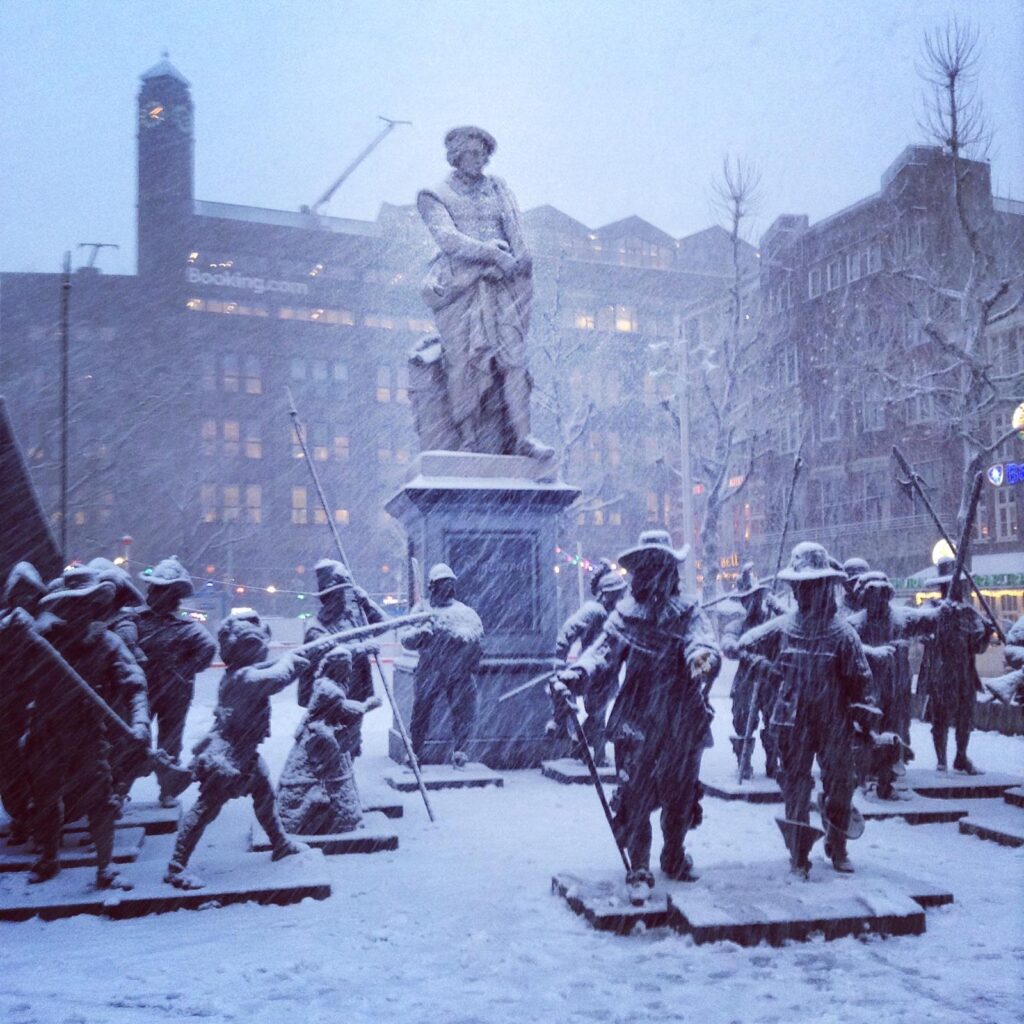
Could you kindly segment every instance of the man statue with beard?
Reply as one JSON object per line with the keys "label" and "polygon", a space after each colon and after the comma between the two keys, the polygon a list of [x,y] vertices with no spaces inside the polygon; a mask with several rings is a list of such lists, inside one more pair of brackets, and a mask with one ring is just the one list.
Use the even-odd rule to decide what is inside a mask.
{"label": "man statue with beard", "polygon": [[680,566],[690,548],[674,549],[667,531],[649,530],[641,533],[638,545],[618,555],[617,562],[631,573],[630,594],[619,601],[598,636],[573,665],[561,670],[553,687],[557,696],[571,700],[571,691],[600,674],[614,673],[625,664],[624,682],[609,716],[608,731],[613,743],[619,782],[612,803],[616,836],[628,852],[631,866],[626,882],[632,893],[655,886],[650,864],[652,837],[651,814],[660,808],[663,839],[660,867],[670,879],[693,880],[692,860],[684,848],[686,832],[701,822],[699,770],[704,749],[712,745],[707,694],[720,668],[721,657],[711,625],[694,599],[680,595]]}

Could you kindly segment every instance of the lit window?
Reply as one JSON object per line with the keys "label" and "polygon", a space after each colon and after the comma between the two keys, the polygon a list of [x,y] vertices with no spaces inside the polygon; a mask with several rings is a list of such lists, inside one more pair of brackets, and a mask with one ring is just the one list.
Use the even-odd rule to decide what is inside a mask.
{"label": "lit window", "polygon": [[611,511],[609,514],[609,524],[613,526],[622,526],[622,515],[620,511]]}
{"label": "lit window", "polygon": [[344,460],[349,458],[350,450],[349,436],[336,434],[333,438],[333,450],[334,458],[338,460]]}
{"label": "lit window", "polygon": [[240,488],[236,485],[225,485],[223,491],[222,518],[224,522],[233,522],[238,521],[240,513]]}
{"label": "lit window", "polygon": [[386,367],[378,367],[376,378],[376,401],[380,403],[386,403],[391,401],[391,375],[390,368]]}
{"label": "lit window", "polygon": [[850,283],[857,280],[861,277],[861,255],[858,250],[857,252],[848,253],[846,257],[847,279]]}
{"label": "lit window", "polygon": [[581,311],[577,311],[574,318],[574,324],[577,329],[592,330],[596,329],[596,318],[592,312]]}
{"label": "lit window", "polygon": [[617,305],[615,308],[615,330],[621,332],[633,332],[637,330],[636,309],[631,306]]}
{"label": "lit window", "polygon": [[186,301],[186,308],[193,311],[202,311],[204,307],[204,304],[202,300],[198,298],[192,298]]}
{"label": "lit window", "polygon": [[[301,459],[305,458],[300,440],[296,435],[295,427],[289,428],[289,435],[291,440],[292,454],[292,458]],[[307,429],[305,425],[301,425],[299,429],[301,434],[301,440],[306,442],[308,434]]]}
{"label": "lit window", "polygon": [[262,459],[262,447],[261,432],[259,424],[253,423],[247,424],[245,436],[245,457],[252,459]]}
{"label": "lit window", "polygon": [[621,463],[621,452],[620,437],[618,432],[610,431],[606,433],[606,443],[608,463],[612,466],[619,466]]}
{"label": "lit window", "polygon": [[245,489],[245,514],[247,522],[258,524],[262,522],[262,489],[260,485],[247,485]]}
{"label": "lit window", "polygon": [[200,374],[203,389],[209,391],[216,390],[217,384],[216,359],[213,353],[208,352],[200,353]]}
{"label": "lit window", "polygon": [[87,518],[85,511],[76,511],[74,515],[73,520],[76,525],[85,525]]}
{"label": "lit window", "polygon": [[409,375],[407,366],[400,366],[395,373],[396,378],[395,397],[396,402],[402,404],[409,404]]}
{"label": "lit window", "polygon": [[596,526],[600,526],[604,525],[605,519],[604,511],[599,509],[593,511],[593,524]]}
{"label": "lit window", "polygon": [[364,319],[365,326],[388,330],[394,329],[395,325],[394,318],[381,314],[367,314]]}
{"label": "lit window", "polygon": [[428,333],[434,331],[434,324],[429,320],[414,318],[408,319],[408,326],[411,331],[418,333]]}
{"label": "lit window", "polygon": [[317,525],[325,525],[327,522],[327,517],[323,508],[318,505],[313,509],[313,522]]}
{"label": "lit window", "polygon": [[308,503],[307,488],[304,486],[293,486],[291,494],[291,523],[298,525],[308,524],[309,519],[308,514]]}
{"label": "lit window", "polygon": [[212,523],[218,521],[217,492],[217,486],[204,484],[200,489],[200,502],[202,517],[202,521],[206,523]]}
{"label": "lit window", "polygon": [[334,509],[334,520],[337,525],[341,525],[348,526],[350,521],[349,510],[344,508]]}
{"label": "lit window", "polygon": [[238,456],[240,449],[240,426],[238,421],[224,421],[222,429],[223,431],[223,453],[227,456]]}

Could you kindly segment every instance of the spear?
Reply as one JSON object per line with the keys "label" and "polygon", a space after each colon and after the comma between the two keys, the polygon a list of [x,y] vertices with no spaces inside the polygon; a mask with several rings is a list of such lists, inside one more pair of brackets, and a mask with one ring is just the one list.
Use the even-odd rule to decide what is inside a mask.
{"label": "spear", "polygon": [[[341,561],[351,571],[347,557],[335,524],[316,468],[309,454],[295,402],[290,387],[285,387],[289,403],[289,413],[295,433],[313,482]],[[423,781],[419,764],[390,686],[384,673],[377,654],[373,652],[372,659],[393,712],[393,719],[401,738],[421,796],[431,822],[436,821]],[[366,626],[368,621],[360,602],[356,599],[355,606],[358,616]]]}
{"label": "spear", "polygon": [[[893,445],[892,452],[901,469],[907,476],[906,481],[897,477],[897,482],[905,489],[913,489],[921,499],[940,536],[944,539],[951,550],[956,550],[950,537],[944,528],[924,489],[921,477],[917,475],[897,445]],[[966,566],[962,566],[961,571],[970,584],[997,635],[1004,646],[1006,645],[1006,637],[981,590]]]}

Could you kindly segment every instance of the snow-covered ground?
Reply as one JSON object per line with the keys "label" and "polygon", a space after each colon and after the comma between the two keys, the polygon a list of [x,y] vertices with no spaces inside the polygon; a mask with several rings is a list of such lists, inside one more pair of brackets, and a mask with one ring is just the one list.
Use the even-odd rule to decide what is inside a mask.
{"label": "snow-covered ground", "polygon": [[[406,818],[395,823],[402,842],[397,853],[328,858],[334,896],[289,907],[233,906],[118,922],[88,917],[0,926],[0,1022],[94,1024],[194,1019],[265,1024],[396,1022],[400,1024],[532,1024],[536,1022],[717,1022],[975,1024],[1021,1021],[1024,1010],[1024,853],[958,834],[955,824],[911,826],[896,821],[870,822],[863,838],[850,846],[853,860],[921,872],[953,887],[956,903],[927,913],[927,933],[920,937],[833,941],[747,949],[725,944],[698,947],[666,929],[626,938],[597,933],[549,892],[550,875],[561,869],[610,868],[619,862],[595,796],[587,787],[562,787],[533,772],[506,773],[506,788],[432,793],[438,824],[430,826],[417,795],[405,796]],[[697,865],[777,859],[784,871],[785,855],[771,808],[705,799],[705,822],[689,843]],[[388,711],[371,714],[366,731],[367,754],[357,766],[365,798],[382,792]],[[970,753],[983,768],[1024,770],[1024,739],[978,733]],[[290,689],[274,701],[274,734],[263,750],[276,776],[300,716]],[[729,767],[727,678],[716,684],[716,746],[706,760]],[[214,838],[243,841],[252,815],[250,805],[237,800],[210,830]],[[217,672],[206,672],[188,725],[192,742],[210,722]],[[161,871],[171,840],[163,836],[146,840],[153,871]],[[931,766],[930,745],[924,726],[914,723],[918,765]]]}

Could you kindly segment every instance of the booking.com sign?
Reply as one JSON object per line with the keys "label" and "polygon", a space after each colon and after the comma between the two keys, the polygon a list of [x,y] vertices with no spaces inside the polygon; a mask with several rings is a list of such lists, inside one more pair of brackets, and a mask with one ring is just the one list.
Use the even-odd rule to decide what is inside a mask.
{"label": "booking.com sign", "polygon": [[990,483],[997,487],[1013,485],[1024,483],[1024,463],[1007,462],[996,464],[988,468],[987,475]]}

